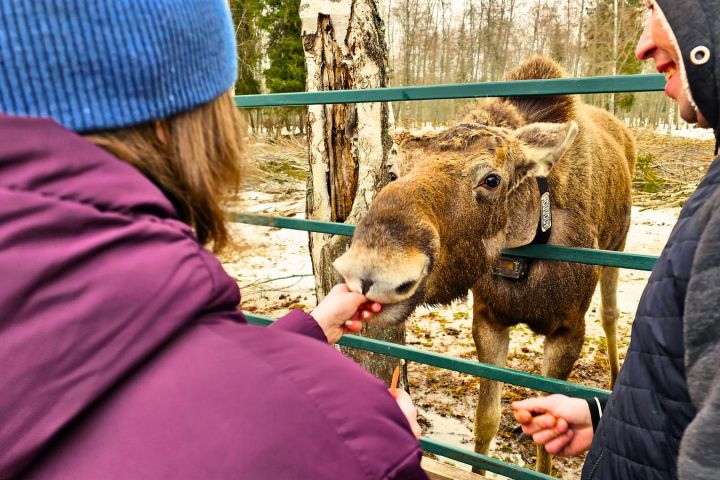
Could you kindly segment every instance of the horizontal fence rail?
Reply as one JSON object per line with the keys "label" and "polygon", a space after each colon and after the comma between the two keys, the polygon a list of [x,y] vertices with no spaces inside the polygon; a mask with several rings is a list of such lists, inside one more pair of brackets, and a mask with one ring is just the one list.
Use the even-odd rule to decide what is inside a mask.
{"label": "horizontal fence rail", "polygon": [[[455,371],[545,392],[550,393],[559,393],[579,398],[590,399],[594,397],[605,398],[609,396],[610,392],[605,390],[523,372],[493,365],[422,350],[405,345],[400,345],[371,338],[353,335],[344,335],[337,344],[364,350]],[[269,318],[243,312],[249,323],[266,326],[274,321]]]}
{"label": "horizontal fence rail", "polygon": [[230,213],[227,216],[230,221],[241,223],[263,226],[322,233],[337,235],[350,236],[354,235],[355,225],[298,218],[280,217],[243,213]]}
{"label": "horizontal fence rail", "polygon": [[[523,247],[503,250],[504,254],[520,257],[527,258],[588,264],[651,271],[657,259],[657,256],[573,247],[569,247],[550,245],[529,245]],[[229,219],[236,222],[257,225],[347,236],[353,236],[355,225],[285,217],[275,217],[262,215],[239,213],[230,213]]]}
{"label": "horizontal fence rail", "polygon": [[424,437],[421,437],[420,442],[421,448],[425,451],[439,455],[496,473],[518,480],[558,480],[551,476],[498,460],[488,456],[453,446],[448,444]]}
{"label": "horizontal fence rail", "polygon": [[528,96],[570,94],[584,94],[663,91],[666,82],[665,77],[659,74],[609,76],[492,82],[398,87],[346,90],[249,95],[235,96],[236,106],[245,108],[256,107],[300,106],[305,105],[347,103],[387,102],[506,96]]}

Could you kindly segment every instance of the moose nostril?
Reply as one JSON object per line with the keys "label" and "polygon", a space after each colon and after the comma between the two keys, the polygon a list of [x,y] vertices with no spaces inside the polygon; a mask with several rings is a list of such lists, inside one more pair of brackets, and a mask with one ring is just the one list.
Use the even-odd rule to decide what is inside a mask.
{"label": "moose nostril", "polygon": [[403,283],[395,289],[396,293],[401,295],[406,293],[415,285],[415,281],[408,281]]}
{"label": "moose nostril", "polygon": [[368,291],[369,291],[373,284],[373,281],[369,279],[362,279],[361,281],[361,285],[362,295],[366,295]]}

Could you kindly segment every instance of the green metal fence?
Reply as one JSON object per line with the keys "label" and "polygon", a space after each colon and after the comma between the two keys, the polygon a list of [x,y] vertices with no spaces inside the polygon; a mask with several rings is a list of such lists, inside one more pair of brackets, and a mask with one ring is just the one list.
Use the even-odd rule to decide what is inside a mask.
{"label": "green metal fence", "polygon": [[[661,91],[666,81],[662,75],[631,75],[629,76],[574,78],[440,85],[421,87],[404,87],[376,89],[236,96],[235,100],[238,107],[264,107],[343,103],[382,102],[502,96],[525,96],[559,94],[578,94]],[[449,356],[354,335],[345,335],[339,343],[343,345],[525,387],[550,393],[561,393],[579,398],[608,397],[608,391]],[[505,254],[529,258],[582,263],[650,271],[656,260],[655,256],[579,248],[544,245],[531,245],[520,248],[504,250]],[[423,437],[420,442],[424,450],[518,480],[533,480],[554,478],[512,464]],[[229,213],[230,219],[235,222],[339,235],[352,236],[354,225],[281,217],[273,217],[240,213]],[[246,313],[249,322],[261,325],[272,323],[271,319]]]}
{"label": "green metal fence", "polygon": [[[574,247],[568,247],[549,245],[528,245],[523,247],[503,250],[504,254],[514,256],[537,259],[561,261],[651,271],[657,258],[656,256]],[[230,215],[231,220],[235,222],[265,226],[348,236],[352,236],[355,229],[354,225],[284,217],[275,217],[251,214],[235,213]]]}
{"label": "green metal fence", "polygon": [[378,88],[371,89],[248,95],[234,97],[238,107],[268,107],[322,104],[408,101],[506,96],[529,96],[563,94],[586,94],[632,92],[663,91],[665,83],[664,76],[659,74],[640,75],[608,76],[515,81],[509,82],[495,82]]}

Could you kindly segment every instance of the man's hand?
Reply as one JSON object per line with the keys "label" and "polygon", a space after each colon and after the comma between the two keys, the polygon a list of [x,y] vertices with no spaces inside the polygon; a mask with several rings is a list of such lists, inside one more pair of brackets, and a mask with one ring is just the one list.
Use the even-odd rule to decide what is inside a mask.
{"label": "man's hand", "polygon": [[534,442],[539,445],[543,445],[548,453],[561,456],[575,456],[588,450],[592,442],[593,432],[592,421],[588,405],[585,400],[555,394],[545,397],[539,397],[513,402],[512,406],[515,418],[522,427],[523,432],[527,435],[532,436]]}

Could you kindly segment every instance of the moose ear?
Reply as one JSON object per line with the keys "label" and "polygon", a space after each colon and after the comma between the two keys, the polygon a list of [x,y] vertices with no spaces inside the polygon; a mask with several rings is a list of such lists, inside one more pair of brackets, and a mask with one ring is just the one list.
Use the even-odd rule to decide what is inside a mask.
{"label": "moose ear", "polygon": [[514,132],[514,136],[525,156],[525,160],[521,160],[520,164],[516,165],[516,174],[523,176],[547,176],[556,161],[560,159],[572,144],[577,134],[578,128],[574,120],[566,123],[533,123],[520,128]]}

